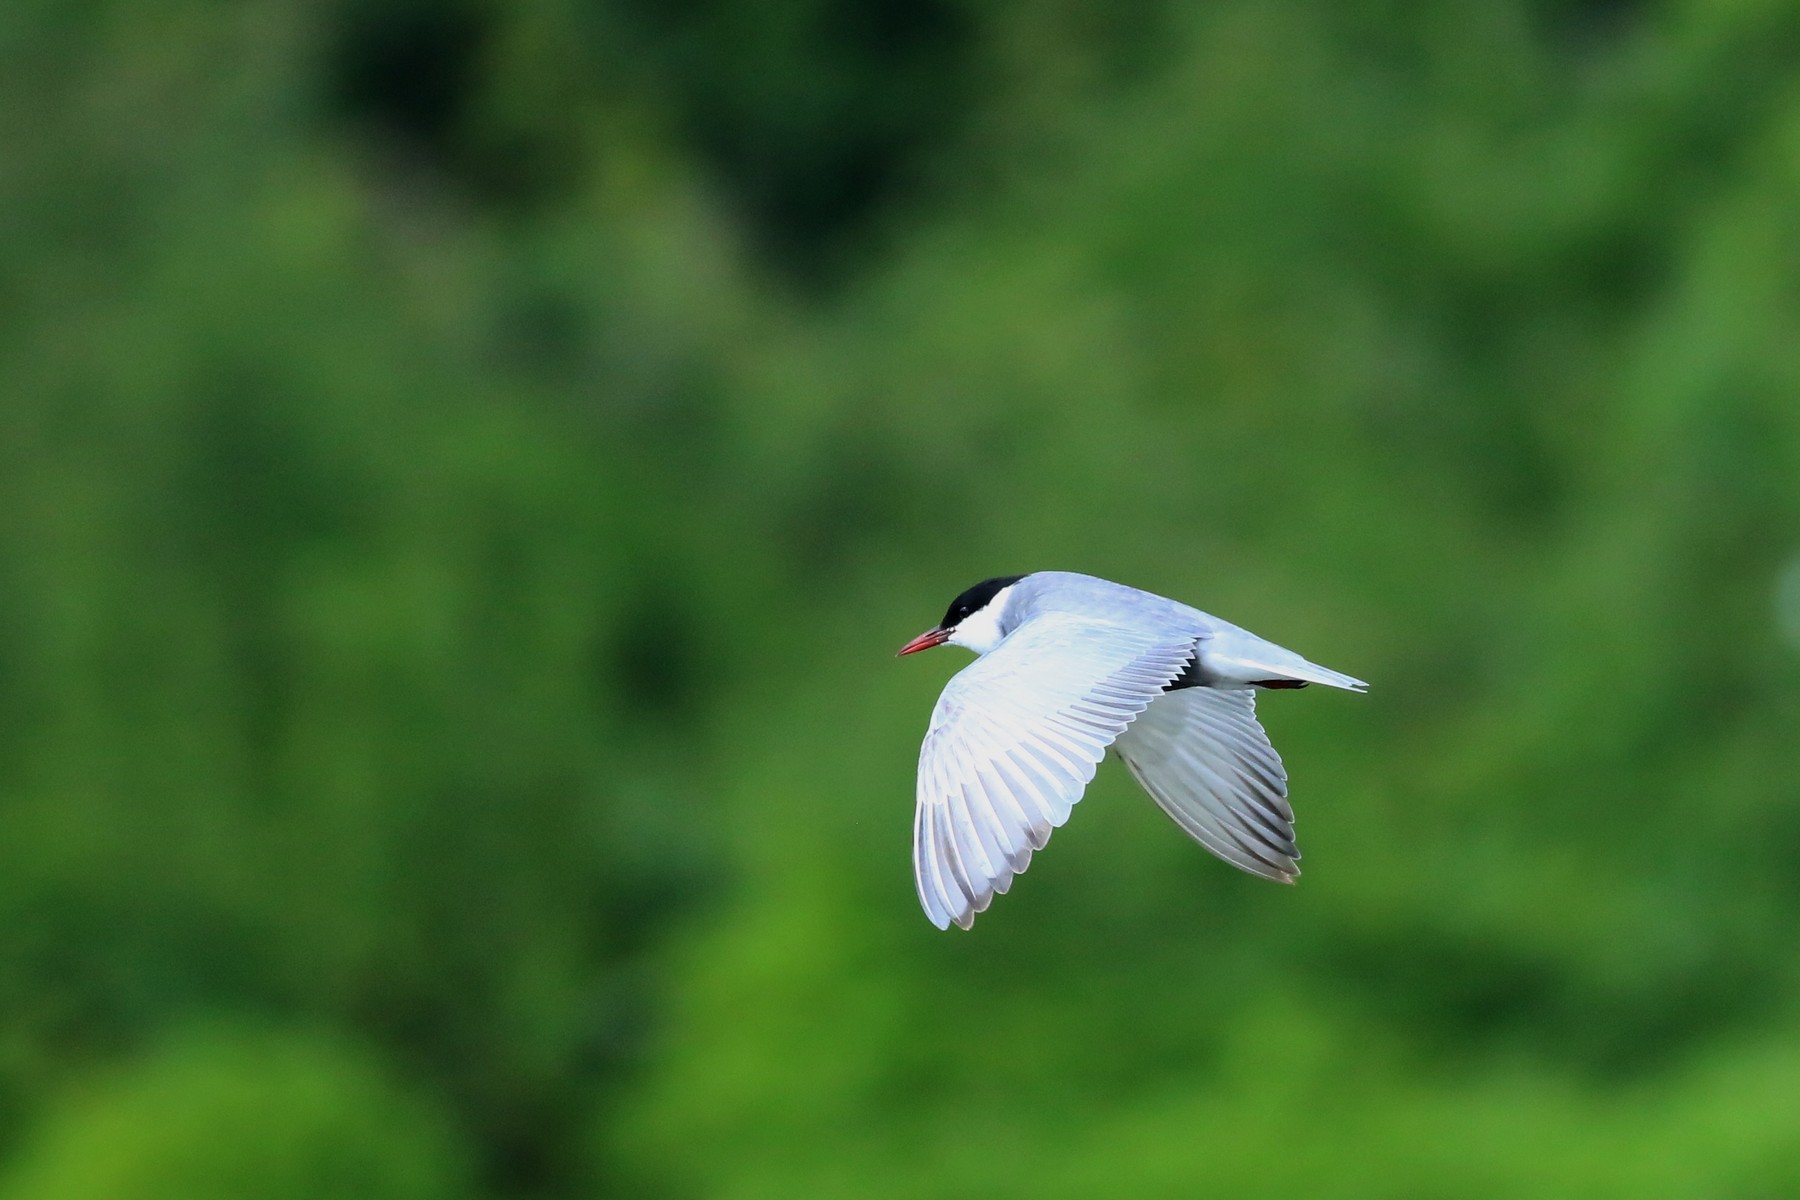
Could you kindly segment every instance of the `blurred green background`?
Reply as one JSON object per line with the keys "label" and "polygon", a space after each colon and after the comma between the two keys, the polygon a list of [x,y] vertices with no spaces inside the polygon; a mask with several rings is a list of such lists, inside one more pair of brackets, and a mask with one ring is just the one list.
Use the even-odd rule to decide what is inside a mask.
{"label": "blurred green background", "polygon": [[[1764,0],[1483,0],[1467,3],[760,0],[7,0],[0,33],[0,1199],[1133,1196],[1778,1198],[1800,1193],[1800,57],[1800,6]],[[890,657],[976,579],[1044,567],[1086,570],[1188,600],[1374,684],[1367,698],[1314,691],[1266,697],[1262,713],[1290,767],[1308,875],[1277,889],[1212,861],[1109,767],[1049,850],[970,935],[933,930],[914,901],[909,858],[914,757],[932,701],[962,656]]]}

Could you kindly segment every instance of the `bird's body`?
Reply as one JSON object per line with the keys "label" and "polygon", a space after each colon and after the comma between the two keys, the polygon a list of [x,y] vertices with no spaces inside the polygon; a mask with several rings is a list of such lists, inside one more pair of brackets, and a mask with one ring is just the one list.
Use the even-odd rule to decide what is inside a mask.
{"label": "bird's body", "polygon": [[1066,820],[1109,747],[1165,813],[1213,854],[1253,874],[1290,883],[1298,873],[1284,768],[1254,715],[1255,690],[1320,684],[1361,692],[1365,683],[1322,667],[1237,626],[1162,596],[1092,577],[1063,571],[986,580],[960,595],[939,625],[901,648],[902,655],[949,642],[982,655],[949,681],[934,710],[920,755],[914,848],[915,876],[924,911],[941,928],[970,925]]}

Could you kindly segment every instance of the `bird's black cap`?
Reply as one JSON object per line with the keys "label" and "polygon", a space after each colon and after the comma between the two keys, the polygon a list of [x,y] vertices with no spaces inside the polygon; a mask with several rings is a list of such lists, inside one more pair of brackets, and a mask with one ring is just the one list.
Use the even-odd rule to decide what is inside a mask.
{"label": "bird's black cap", "polygon": [[1023,574],[987,579],[967,589],[956,597],[949,607],[939,627],[946,630],[952,629],[966,617],[986,606],[999,591],[1023,578]]}

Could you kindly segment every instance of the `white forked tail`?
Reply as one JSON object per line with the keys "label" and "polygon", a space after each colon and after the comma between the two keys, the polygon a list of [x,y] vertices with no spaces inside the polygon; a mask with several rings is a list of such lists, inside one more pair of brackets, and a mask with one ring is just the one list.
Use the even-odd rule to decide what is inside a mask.
{"label": "white forked tail", "polygon": [[1313,683],[1358,692],[1366,691],[1368,685],[1359,679],[1315,664],[1295,653],[1241,629],[1228,627],[1201,641],[1196,649],[1201,678],[1214,686],[1244,686],[1272,680],[1296,684]]}

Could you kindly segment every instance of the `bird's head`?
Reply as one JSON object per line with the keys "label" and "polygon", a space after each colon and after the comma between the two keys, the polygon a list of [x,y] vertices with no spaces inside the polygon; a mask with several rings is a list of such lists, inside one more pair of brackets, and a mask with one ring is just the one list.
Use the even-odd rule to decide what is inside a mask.
{"label": "bird's head", "polygon": [[1016,623],[1008,619],[1008,603],[1015,585],[1024,575],[990,578],[965,590],[952,601],[942,621],[901,647],[897,655],[906,655],[947,643],[964,647],[983,655],[995,648]]}

